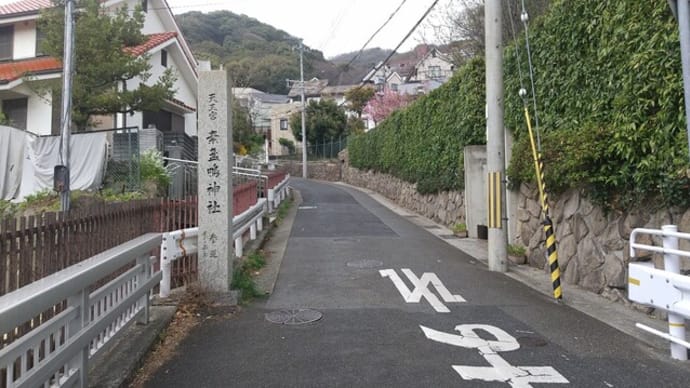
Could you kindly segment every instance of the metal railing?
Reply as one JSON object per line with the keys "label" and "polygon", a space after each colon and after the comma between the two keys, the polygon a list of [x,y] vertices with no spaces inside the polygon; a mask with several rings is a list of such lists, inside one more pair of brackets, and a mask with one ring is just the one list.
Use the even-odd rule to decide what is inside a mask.
{"label": "metal railing", "polygon": [[[676,225],[664,225],[661,230],[638,228],[633,230],[630,236],[630,257],[635,258],[638,250],[664,254],[664,270],[654,268],[653,263],[629,263],[628,291],[630,300],[664,310],[668,312],[668,334],[637,322],[636,327],[671,341],[671,357],[680,360],[687,360],[690,343],[686,341],[685,319],[690,319],[690,277],[680,274],[680,257],[690,257],[690,251],[679,250],[679,239],[690,241],[690,233],[678,233]],[[662,247],[646,244],[636,243],[636,238],[640,235],[645,235],[662,237]]]}
{"label": "metal railing", "polygon": [[[255,240],[258,232],[263,231],[263,217],[273,212],[287,196],[289,175],[285,174],[284,179],[268,190],[268,198],[261,198],[252,206],[240,214],[234,216],[232,221],[235,256],[240,257],[244,254],[244,236],[248,230],[250,240]],[[172,266],[174,261],[187,255],[198,253],[198,227],[177,230],[163,234],[160,252],[162,277],[160,291],[160,297],[168,297],[171,289]]]}
{"label": "metal railing", "polygon": [[[169,297],[171,289],[172,263],[176,260],[189,254],[193,254],[198,253],[198,227],[169,232],[163,234],[160,250],[162,279],[160,285],[160,297]],[[254,241],[257,237],[257,231],[263,231],[263,218],[267,212],[266,199],[259,199],[257,203],[242,213],[233,217],[233,235],[235,251],[235,256],[240,257],[243,255],[243,247],[244,243],[243,236],[248,230],[250,233],[249,239]]]}
{"label": "metal railing", "polygon": [[232,171],[233,179],[233,185],[235,186],[251,181],[256,181],[259,197],[264,197],[264,193],[267,186],[268,188],[268,177],[262,174],[262,171],[258,169],[244,168],[235,166]]}
{"label": "metal railing", "polygon": [[198,162],[199,161],[164,157],[162,158],[166,163],[166,170],[170,177],[170,184],[168,188],[168,198],[179,199],[196,194],[198,190]]}
{"label": "metal railing", "polygon": [[[161,281],[161,272],[152,273],[152,259],[148,254],[162,242],[160,234],[151,233],[139,237],[0,297],[0,338],[16,337],[0,350],[0,368],[5,374],[4,387],[68,386],[88,386],[88,360],[103,349],[104,345],[138,316],[141,323],[147,323],[150,291]],[[131,268],[91,293],[89,289],[103,279],[118,273],[122,268],[133,264]],[[41,319],[45,311],[60,311],[49,319]]]}

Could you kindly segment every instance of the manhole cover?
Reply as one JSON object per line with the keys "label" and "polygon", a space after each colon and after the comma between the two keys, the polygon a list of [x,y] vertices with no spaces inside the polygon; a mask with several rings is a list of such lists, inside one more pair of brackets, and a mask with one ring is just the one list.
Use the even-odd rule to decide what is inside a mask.
{"label": "manhole cover", "polygon": [[535,336],[523,336],[517,338],[518,343],[522,346],[529,347],[542,347],[547,345],[547,341],[543,338]]}
{"label": "manhole cover", "polygon": [[272,323],[290,325],[301,325],[317,321],[322,318],[322,313],[318,311],[310,309],[287,309],[270,312],[265,315],[266,320]]}
{"label": "manhole cover", "polygon": [[368,269],[377,268],[383,265],[384,264],[380,261],[376,260],[360,260],[356,261],[348,262],[347,265],[349,267],[363,269]]}

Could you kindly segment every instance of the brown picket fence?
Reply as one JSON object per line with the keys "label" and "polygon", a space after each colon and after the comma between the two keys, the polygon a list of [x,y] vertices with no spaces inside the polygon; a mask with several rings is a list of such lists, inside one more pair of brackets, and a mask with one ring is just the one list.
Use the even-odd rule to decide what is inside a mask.
{"label": "brown picket fence", "polygon": [[[0,295],[5,294],[148,232],[164,232],[198,225],[196,196],[182,200],[161,199],[132,201],[125,203],[97,205],[84,210],[65,212],[55,212],[7,219],[0,221]],[[177,261],[173,270],[174,282],[178,284],[196,278],[197,266],[197,256],[191,256]],[[150,252],[157,256],[159,252]]]}

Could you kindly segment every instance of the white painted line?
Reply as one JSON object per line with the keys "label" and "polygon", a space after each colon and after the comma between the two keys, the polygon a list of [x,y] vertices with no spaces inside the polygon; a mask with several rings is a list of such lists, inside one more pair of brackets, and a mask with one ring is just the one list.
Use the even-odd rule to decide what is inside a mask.
{"label": "white painted line", "polygon": [[[426,337],[434,341],[445,344],[478,350],[491,366],[487,367],[453,365],[453,369],[465,380],[480,380],[490,382],[504,382],[515,388],[532,388],[531,383],[547,384],[546,383],[568,384],[570,382],[552,367],[548,366],[512,366],[497,353],[516,350],[520,348],[519,344],[515,338],[501,329],[494,326],[479,324],[456,325],[455,330],[461,334],[451,334],[420,326]],[[476,330],[484,330],[493,336],[496,340],[486,340],[480,337]]]}
{"label": "white painted line", "polygon": [[568,380],[551,367],[512,366],[498,354],[492,355],[484,355],[485,359],[491,364],[491,367],[459,366],[453,365],[453,369],[465,380],[480,380],[490,382],[504,382],[515,388],[532,388],[531,383],[548,384],[546,383],[559,384],[569,384]]}
{"label": "white painted line", "polygon": [[436,290],[446,303],[450,303],[455,302],[459,303],[467,301],[462,296],[451,294],[448,290],[434,273],[423,273],[420,279],[409,269],[405,268],[401,270],[408,278],[414,287],[411,291],[405,284],[399,275],[392,269],[380,270],[381,277],[389,277],[400,293],[406,303],[419,303],[423,296],[431,306],[438,312],[448,313],[450,311],[447,306],[442,303],[435,294],[429,290],[428,285],[431,284]]}
{"label": "white painted line", "polygon": [[315,206],[299,206],[298,209],[301,210],[309,210],[316,209],[319,207]]}
{"label": "white painted line", "polygon": [[[506,332],[501,329],[494,326],[479,324],[465,324],[454,327],[461,334],[451,334],[420,326],[426,337],[434,341],[451,345],[472,349],[477,349],[483,354],[496,354],[499,352],[504,352],[516,350],[520,348],[520,346],[516,339]],[[482,338],[477,334],[476,330],[483,330],[494,336],[495,340],[486,340]]]}

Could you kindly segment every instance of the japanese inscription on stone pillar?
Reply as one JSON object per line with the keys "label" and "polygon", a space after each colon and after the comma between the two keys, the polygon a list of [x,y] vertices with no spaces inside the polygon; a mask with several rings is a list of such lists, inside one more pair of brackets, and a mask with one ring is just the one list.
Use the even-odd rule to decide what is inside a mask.
{"label": "japanese inscription on stone pillar", "polygon": [[202,287],[214,292],[227,292],[232,278],[232,261],[234,257],[232,233],[232,134],[230,101],[231,97],[231,87],[226,71],[202,71],[199,76],[198,97],[198,139],[199,163],[198,167],[199,263],[199,279]]}

